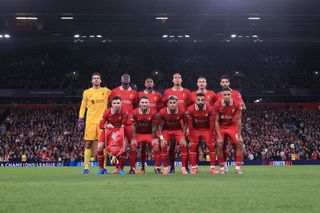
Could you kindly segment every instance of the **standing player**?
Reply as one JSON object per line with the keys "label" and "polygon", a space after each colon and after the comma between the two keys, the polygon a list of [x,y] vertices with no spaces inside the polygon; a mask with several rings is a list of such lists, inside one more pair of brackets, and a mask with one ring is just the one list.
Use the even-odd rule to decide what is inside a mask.
{"label": "standing player", "polygon": [[[136,146],[136,147],[140,145],[141,155],[140,157],[141,161],[141,169],[140,173],[143,174],[145,173],[146,148],[147,143],[152,146],[154,155],[155,165],[155,174],[161,174],[160,166],[161,160],[161,156],[159,142],[158,138],[156,137],[157,125],[157,110],[149,106],[150,102],[148,97],[142,96],[139,101],[139,107],[133,110],[132,115],[132,135],[131,146]],[[132,167],[129,174],[136,174],[136,168]],[[134,166],[136,161],[136,155],[134,155]]]}
{"label": "standing player", "polygon": [[153,89],[154,87],[154,83],[152,78],[147,78],[145,81],[145,85],[146,89],[138,93],[138,97],[139,99],[144,96],[148,97],[150,105],[150,107],[158,111],[162,106],[162,98],[161,94]]}
{"label": "standing player", "polygon": [[159,129],[161,148],[161,158],[163,163],[164,169],[163,174],[166,175],[169,173],[168,166],[168,143],[172,138],[174,141],[174,143],[179,143],[182,165],[181,170],[182,174],[188,174],[186,169],[187,163],[187,155],[188,153],[186,139],[185,137],[187,124],[185,120],[185,113],[178,105],[178,101],[177,97],[173,96],[169,96],[167,102],[167,107],[160,110],[160,116]]}
{"label": "standing player", "polygon": [[[83,94],[81,105],[79,113],[78,126],[81,131],[85,127],[84,138],[85,142],[84,161],[84,167],[83,174],[89,174],[89,169],[90,159],[92,154],[92,150],[95,150],[97,140],[100,135],[101,131],[99,127],[99,122],[102,115],[107,106],[108,99],[111,92],[108,88],[100,86],[102,81],[101,80],[101,73],[92,73],[92,84],[93,84],[92,88],[85,90]],[[86,121],[84,121],[85,111],[86,113]]]}
{"label": "standing player", "polygon": [[[189,104],[190,96],[191,92],[187,89],[182,87],[182,78],[180,73],[175,73],[173,76],[173,87],[165,90],[162,101],[163,102],[163,106],[165,106],[167,102],[169,96],[173,96],[177,97],[178,101],[178,105],[184,113],[186,111]],[[174,173],[175,169],[174,160],[175,162],[175,157],[174,153],[175,147],[175,143],[170,143],[170,147],[169,156],[171,166],[170,173]]]}
{"label": "standing player", "polygon": [[[220,77],[220,85],[222,89],[226,89],[227,88],[231,91],[231,95],[232,99],[240,105],[241,109],[241,110],[245,110],[246,108],[243,100],[241,95],[239,91],[231,89],[230,86],[230,78],[226,75],[224,75]],[[217,100],[223,98],[222,92],[218,92],[220,93],[217,93]]]}
{"label": "standing player", "polygon": [[[243,100],[241,95],[239,91],[231,89],[230,86],[230,78],[226,75],[224,75],[220,77],[220,85],[222,89],[228,88],[231,92],[231,96],[236,103],[237,101],[240,105],[241,110],[245,110],[246,108]],[[226,142],[224,144],[224,149],[223,147],[224,153],[224,158],[225,172],[228,172],[228,166],[227,162],[228,158],[228,138],[226,138]],[[223,99],[222,92],[219,92],[218,94],[217,92],[217,99]],[[236,150],[235,151],[236,153]]]}
{"label": "standing player", "polygon": [[[114,96],[111,101],[111,108],[104,111],[102,118],[100,121],[99,127],[102,129],[117,130],[124,127],[126,125],[128,117],[128,113],[122,108],[121,98],[118,96]],[[106,138],[105,131],[107,130],[103,130],[99,138],[97,156],[99,165],[99,169],[97,173],[98,174],[108,174],[108,172],[103,167],[103,149],[106,144]],[[127,153],[124,153],[117,157],[117,158],[120,162],[118,174],[122,174],[121,175],[125,174],[125,171],[123,170],[126,158],[127,158]],[[117,148],[120,149],[120,147]]]}
{"label": "standing player", "polygon": [[218,174],[217,170],[215,166],[216,155],[214,143],[214,110],[212,105],[206,104],[205,94],[199,92],[196,96],[196,103],[188,107],[186,114],[188,122],[188,126],[190,135],[190,146],[189,155],[192,167],[191,174],[198,174],[197,157],[197,151],[200,139],[204,139],[205,142],[209,150],[210,162],[210,174]]}
{"label": "standing player", "polygon": [[196,95],[199,93],[201,93],[205,95],[205,98],[206,104],[214,106],[213,105],[217,98],[215,92],[211,90],[207,90],[206,88],[207,86],[207,82],[205,77],[201,76],[200,76],[197,81],[198,90],[192,92],[190,98],[190,105],[195,104],[196,102]]}
{"label": "standing player", "polygon": [[[137,91],[133,89],[130,85],[130,75],[128,74],[123,74],[121,77],[121,81],[122,85],[112,90],[111,97],[110,95],[111,100],[113,96],[118,96],[121,98],[122,102],[122,106],[123,110],[128,112],[128,120],[126,126],[125,124],[126,135],[127,133],[127,138],[130,143],[131,139],[131,133],[132,129],[131,124],[131,114],[133,109],[136,104],[138,99],[138,95]],[[133,146],[132,148],[129,155],[130,161],[130,165],[133,166],[133,162],[134,152],[137,152],[136,151]],[[117,167],[113,173],[117,173],[118,171],[118,167]]]}
{"label": "standing player", "polygon": [[235,172],[242,175],[240,168],[241,163],[243,159],[243,140],[241,134],[241,111],[240,104],[235,101],[231,96],[231,91],[228,87],[222,90],[223,98],[219,100],[215,103],[214,108],[216,112],[215,121],[215,127],[217,139],[217,151],[219,163],[221,168],[220,173],[223,174],[225,173],[224,160],[223,149],[225,141],[227,135],[230,139],[230,143],[234,146],[236,163]]}

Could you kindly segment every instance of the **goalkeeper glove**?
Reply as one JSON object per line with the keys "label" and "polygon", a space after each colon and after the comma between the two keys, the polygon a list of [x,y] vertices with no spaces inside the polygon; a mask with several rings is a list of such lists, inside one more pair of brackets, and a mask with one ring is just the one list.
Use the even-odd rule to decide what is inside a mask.
{"label": "goalkeeper glove", "polygon": [[81,132],[84,128],[84,124],[85,126],[84,119],[83,118],[79,118],[78,121],[78,128]]}

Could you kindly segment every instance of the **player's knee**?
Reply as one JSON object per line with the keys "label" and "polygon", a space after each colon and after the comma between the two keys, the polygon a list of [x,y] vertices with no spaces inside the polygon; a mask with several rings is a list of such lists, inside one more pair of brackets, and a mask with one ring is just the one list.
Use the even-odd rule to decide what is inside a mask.
{"label": "player's knee", "polygon": [[103,151],[104,145],[103,143],[98,143],[97,150],[99,151]]}
{"label": "player's knee", "polygon": [[137,148],[137,144],[132,144],[130,145],[131,151],[135,151]]}
{"label": "player's knee", "polygon": [[159,151],[160,146],[159,146],[158,142],[157,144],[153,144],[153,145],[152,148],[153,146],[153,151]]}
{"label": "player's knee", "polygon": [[86,141],[85,143],[85,147],[86,149],[90,149],[92,145],[92,141]]}
{"label": "player's knee", "polygon": [[218,150],[222,150],[224,146],[223,141],[222,143],[218,143],[217,142],[216,147]]}

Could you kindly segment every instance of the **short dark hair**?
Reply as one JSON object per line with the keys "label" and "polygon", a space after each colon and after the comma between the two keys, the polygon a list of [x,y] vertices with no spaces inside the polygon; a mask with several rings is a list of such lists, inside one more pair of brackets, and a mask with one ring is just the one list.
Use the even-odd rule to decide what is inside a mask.
{"label": "short dark hair", "polygon": [[148,99],[148,100],[150,99],[146,96],[143,96],[139,98],[139,102],[143,99]]}
{"label": "short dark hair", "polygon": [[206,96],[202,93],[198,93],[197,92],[196,97],[204,97]]}
{"label": "short dark hair", "polygon": [[220,77],[220,81],[223,79],[228,79],[226,80],[230,81],[230,77],[227,75],[223,75]]}
{"label": "short dark hair", "polygon": [[205,79],[207,78],[203,76],[199,76],[197,79],[197,80],[201,79]]}
{"label": "short dark hair", "polygon": [[94,75],[98,75],[101,79],[101,74],[97,72],[93,72],[95,73],[92,73],[91,77],[93,77]]}
{"label": "short dark hair", "polygon": [[231,89],[229,88],[224,88],[223,87],[222,92],[226,91],[230,91],[231,93]]}
{"label": "short dark hair", "polygon": [[120,100],[121,102],[121,97],[119,96],[115,96],[112,98],[112,102],[114,100]]}
{"label": "short dark hair", "polygon": [[151,77],[147,77],[145,80],[145,81],[150,79],[151,80],[153,81],[153,78]]}
{"label": "short dark hair", "polygon": [[178,98],[176,96],[172,95],[170,95],[167,100],[167,101],[171,100],[178,101]]}

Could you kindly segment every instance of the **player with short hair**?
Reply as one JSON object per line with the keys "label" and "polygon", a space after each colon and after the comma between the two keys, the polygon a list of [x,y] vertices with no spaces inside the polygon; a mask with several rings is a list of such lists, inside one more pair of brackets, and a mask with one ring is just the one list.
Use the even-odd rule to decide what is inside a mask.
{"label": "player with short hair", "polygon": [[[133,89],[130,85],[131,80],[130,75],[126,73],[121,76],[121,86],[118,87],[113,89],[111,94],[110,97],[111,98],[115,96],[119,96],[121,98],[122,102],[122,106],[123,110],[128,112],[128,120],[126,126],[125,124],[126,135],[127,133],[127,138],[130,144],[131,138],[131,133],[132,129],[131,124],[132,124],[131,113],[137,103],[138,99],[138,95],[137,91]],[[129,154],[130,161],[130,165],[134,167],[133,162],[134,152],[137,152],[136,151],[133,146]],[[113,173],[117,173],[118,172],[118,168],[117,166]]]}
{"label": "player with short hair", "polygon": [[[222,89],[226,89],[226,88],[230,89],[231,93],[231,96],[236,103],[237,101],[240,105],[241,110],[245,110],[246,108],[245,104],[239,91],[235,90],[230,88],[230,77],[226,75],[222,75],[220,78],[220,85]],[[227,165],[228,157],[228,138],[226,138],[226,142],[224,144],[224,149],[223,147],[224,153],[224,158],[225,172],[228,172],[228,163]],[[222,92],[218,92],[220,93],[217,93],[217,100],[223,98]],[[236,150],[235,151],[236,153]]]}
{"label": "player with short hair", "polygon": [[218,158],[220,166],[220,173],[223,174],[225,173],[224,160],[223,149],[226,137],[229,136],[230,142],[233,146],[235,150],[235,155],[236,163],[235,172],[238,174],[242,174],[240,167],[241,163],[243,159],[243,140],[241,134],[241,126],[242,128],[241,119],[241,108],[239,103],[234,100],[231,96],[231,91],[228,87],[222,90],[223,98],[215,103],[214,108],[216,112],[215,121],[215,126],[217,141],[216,139],[217,146],[217,150]]}
{"label": "player with short hair", "polygon": [[[184,112],[186,111],[189,104],[190,96],[191,92],[187,89],[182,87],[182,81],[183,83],[182,77],[180,73],[174,73],[173,76],[172,83],[173,81],[173,87],[165,90],[162,101],[163,102],[163,106],[166,106],[167,102],[169,96],[176,96],[178,100],[177,100],[179,108]],[[171,143],[170,146],[169,156],[171,165],[170,173],[174,173],[175,169],[174,160],[175,162],[174,148],[175,150],[175,143]]]}
{"label": "player with short hair", "polygon": [[[99,165],[99,169],[97,174],[109,174],[103,167],[103,149],[105,146],[108,147],[108,140],[107,136],[109,137],[113,137],[112,132],[107,130],[115,130],[119,132],[124,131],[122,143],[123,147],[125,146],[125,135],[124,126],[126,125],[128,117],[128,113],[122,107],[122,102],[120,96],[114,96],[111,101],[111,108],[105,110],[102,117],[100,121],[99,127],[103,130],[99,138],[98,145],[98,149],[97,156]],[[118,174],[125,174],[124,167],[125,161],[127,157],[127,154],[123,148],[123,153],[119,153],[118,156],[115,156],[120,163],[119,165],[120,171],[119,169]],[[121,149],[121,145],[113,145],[112,149]],[[113,150],[109,150],[112,152]]]}
{"label": "player with short hair", "polygon": [[197,157],[197,150],[201,139],[204,139],[205,143],[209,150],[210,162],[210,174],[218,174],[217,170],[215,166],[216,155],[214,141],[214,110],[212,105],[206,103],[206,96],[202,93],[198,93],[196,96],[196,103],[190,106],[189,105],[186,115],[188,122],[189,135],[190,143],[189,155],[192,167],[191,174],[198,174]]}
{"label": "player with short hair", "polygon": [[168,150],[169,146],[168,142],[173,138],[174,143],[178,143],[180,148],[181,156],[182,166],[181,170],[182,174],[188,174],[186,169],[187,163],[187,155],[188,153],[186,139],[186,130],[187,124],[185,120],[185,113],[182,108],[178,106],[178,98],[174,96],[169,96],[167,102],[167,107],[160,110],[160,116],[159,129],[161,149],[161,157],[163,164],[164,168],[163,173],[165,175],[169,174],[168,165]]}
{"label": "player with short hair", "polygon": [[196,102],[196,95],[199,93],[201,93],[205,95],[205,100],[207,105],[208,104],[213,106],[213,105],[215,102],[217,98],[216,99],[216,94],[214,91],[210,90],[207,89],[207,82],[205,77],[203,76],[199,76],[197,80],[197,85],[198,89],[192,92],[191,91],[190,100],[190,105],[195,104]]}
{"label": "player with short hair", "polygon": [[104,111],[107,107],[108,99],[111,93],[111,91],[106,87],[101,87],[101,82],[102,82],[100,73],[93,73],[91,77],[92,87],[84,91],[81,104],[79,113],[78,126],[81,132],[85,126],[84,138],[85,142],[84,161],[84,169],[82,174],[89,174],[89,169],[90,159],[93,152],[96,148],[96,143],[101,132],[99,125],[100,119]]}
{"label": "player with short hair", "polygon": [[158,92],[154,90],[154,82],[152,78],[148,77],[145,81],[145,90],[141,91],[138,93],[138,97],[139,99],[144,96],[148,97],[150,103],[150,107],[158,111],[162,108],[162,95]]}
{"label": "player with short hair", "polygon": [[[146,152],[147,144],[151,145],[153,150],[155,163],[155,174],[161,174],[160,164],[161,162],[161,155],[160,150],[159,141],[156,134],[157,128],[157,110],[149,106],[150,105],[149,98],[145,96],[142,96],[139,101],[139,107],[133,110],[132,115],[132,135],[131,146],[140,146],[140,150],[141,168],[140,174],[144,174],[145,170]],[[129,174],[137,174],[136,168],[132,167]],[[136,154],[133,159],[135,164],[136,161]]]}

